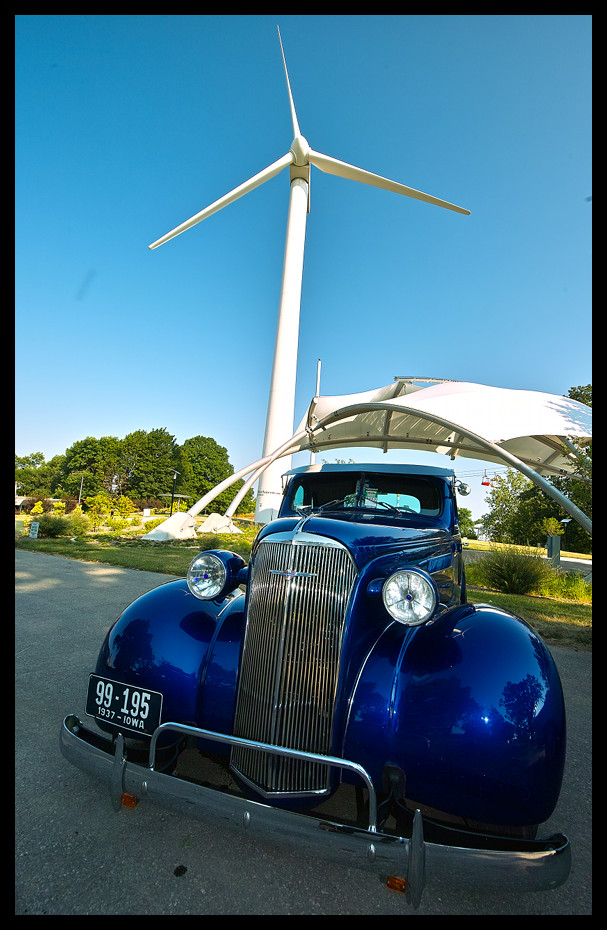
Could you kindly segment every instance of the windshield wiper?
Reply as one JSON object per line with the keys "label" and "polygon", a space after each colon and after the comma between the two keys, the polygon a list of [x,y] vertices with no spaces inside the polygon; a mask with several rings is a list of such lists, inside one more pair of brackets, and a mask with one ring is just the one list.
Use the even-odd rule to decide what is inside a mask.
{"label": "windshield wiper", "polygon": [[320,512],[331,508],[335,509],[344,507],[346,501],[345,497],[341,499],[336,499],[325,503],[317,507],[312,508],[314,512]]}
{"label": "windshield wiper", "polygon": [[325,503],[321,505],[306,504],[304,505],[296,505],[295,509],[299,512],[304,512],[310,515],[320,512],[327,509],[343,506],[345,502],[345,498],[343,499],[336,499]]}

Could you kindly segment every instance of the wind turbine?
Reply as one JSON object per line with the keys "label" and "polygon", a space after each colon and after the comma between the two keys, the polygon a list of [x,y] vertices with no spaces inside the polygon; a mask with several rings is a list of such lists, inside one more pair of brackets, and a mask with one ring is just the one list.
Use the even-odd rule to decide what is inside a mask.
{"label": "wind turbine", "polygon": [[[154,249],[214,214],[275,176],[289,165],[290,171],[290,193],[280,303],[263,450],[262,456],[270,454],[292,435],[293,429],[299,325],[306,219],[309,207],[310,164],[327,173],[373,186],[467,215],[470,211],[438,198],[313,150],[300,132],[279,29],[278,33],[289,98],[294,135],[290,150],[279,159],[151,244],[149,248]],[[265,524],[276,515],[281,495],[281,475],[290,465],[277,461],[259,479],[255,519]]]}

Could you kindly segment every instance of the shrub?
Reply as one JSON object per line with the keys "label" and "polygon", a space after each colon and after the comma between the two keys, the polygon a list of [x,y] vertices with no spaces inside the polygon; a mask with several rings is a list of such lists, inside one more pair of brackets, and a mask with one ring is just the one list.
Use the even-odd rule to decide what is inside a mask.
{"label": "shrub", "polygon": [[90,520],[79,507],[74,512],[69,515],[66,519],[69,529],[69,535],[76,536],[84,536],[89,531],[91,524]]}
{"label": "shrub", "polygon": [[103,521],[105,517],[110,511],[110,499],[105,494],[100,494],[87,497],[84,502],[93,524],[93,529],[96,529]]}
{"label": "shrub", "polygon": [[592,602],[592,586],[579,572],[571,571],[569,572],[552,570],[536,593],[548,597],[552,597],[575,601]]}
{"label": "shrub", "polygon": [[113,532],[119,534],[128,524],[127,520],[119,516],[111,516],[106,519],[106,523],[110,528]]}
{"label": "shrub", "polygon": [[46,537],[55,537],[68,535],[69,531],[69,522],[67,518],[50,514],[42,514],[39,519],[39,526],[38,535]]}
{"label": "shrub", "polygon": [[125,495],[121,495],[117,500],[115,506],[120,516],[124,518],[128,517],[135,509],[134,505],[131,499]]}
{"label": "shrub", "polygon": [[143,533],[145,534],[149,532],[158,526],[165,521],[166,517],[161,517],[145,521],[143,525]]}
{"label": "shrub", "polygon": [[504,593],[517,594],[526,594],[537,591],[546,583],[551,573],[551,567],[535,549],[522,549],[511,547],[493,547],[482,560],[477,563],[477,570],[480,583]]}

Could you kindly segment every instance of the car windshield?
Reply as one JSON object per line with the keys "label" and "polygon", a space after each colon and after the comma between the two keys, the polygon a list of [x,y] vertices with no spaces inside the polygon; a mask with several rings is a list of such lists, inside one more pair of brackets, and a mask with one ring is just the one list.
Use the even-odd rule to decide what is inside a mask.
{"label": "car windshield", "polygon": [[391,511],[401,515],[412,514],[424,516],[440,516],[443,503],[440,483],[430,477],[421,477],[404,474],[381,474],[349,472],[311,473],[297,476],[292,480],[282,514],[297,514],[321,510],[325,512],[361,509],[379,511],[384,517]]}

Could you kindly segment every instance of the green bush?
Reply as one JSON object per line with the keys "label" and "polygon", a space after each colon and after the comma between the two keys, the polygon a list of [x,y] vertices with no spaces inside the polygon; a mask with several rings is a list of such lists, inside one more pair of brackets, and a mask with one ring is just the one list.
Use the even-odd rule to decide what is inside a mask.
{"label": "green bush", "polygon": [[131,499],[125,495],[121,495],[117,500],[115,505],[119,515],[123,518],[129,517],[135,509],[135,507]]}
{"label": "green bush", "polygon": [[111,499],[105,494],[97,494],[97,495],[85,497],[84,504],[92,522],[93,529],[97,529],[104,521],[105,517],[109,514],[111,505]]}
{"label": "green bush", "polygon": [[167,519],[163,516],[155,519],[145,521],[143,525],[143,529],[144,535],[161,524]]}
{"label": "green bush", "polygon": [[578,572],[572,571],[568,572],[552,570],[536,593],[547,597],[551,597],[574,601],[592,602],[592,585]]}
{"label": "green bush", "polygon": [[[523,552],[514,548],[509,550],[505,547],[500,549],[493,549],[482,558],[466,563],[466,581],[469,586],[487,587],[507,593],[528,593],[541,596],[588,603],[592,603],[592,584],[586,581],[582,574],[574,571],[568,572],[556,569],[534,549]],[[526,591],[514,591],[510,585],[525,587]]]}
{"label": "green bush", "polygon": [[91,524],[90,520],[86,515],[82,513],[82,509],[77,509],[65,519],[69,528],[68,534],[72,536],[84,536],[89,531]]}
{"label": "green bush", "polygon": [[68,535],[69,531],[69,521],[67,518],[50,514],[41,514],[38,521],[39,525],[38,535],[42,537],[56,537]]}
{"label": "green bush", "polygon": [[[548,562],[534,549],[522,549],[511,547],[496,547],[475,564],[474,574],[478,579],[477,583],[487,586],[503,593],[516,594],[526,594],[539,591],[543,585],[547,583],[552,570]],[[468,583],[474,583],[470,578]]]}

